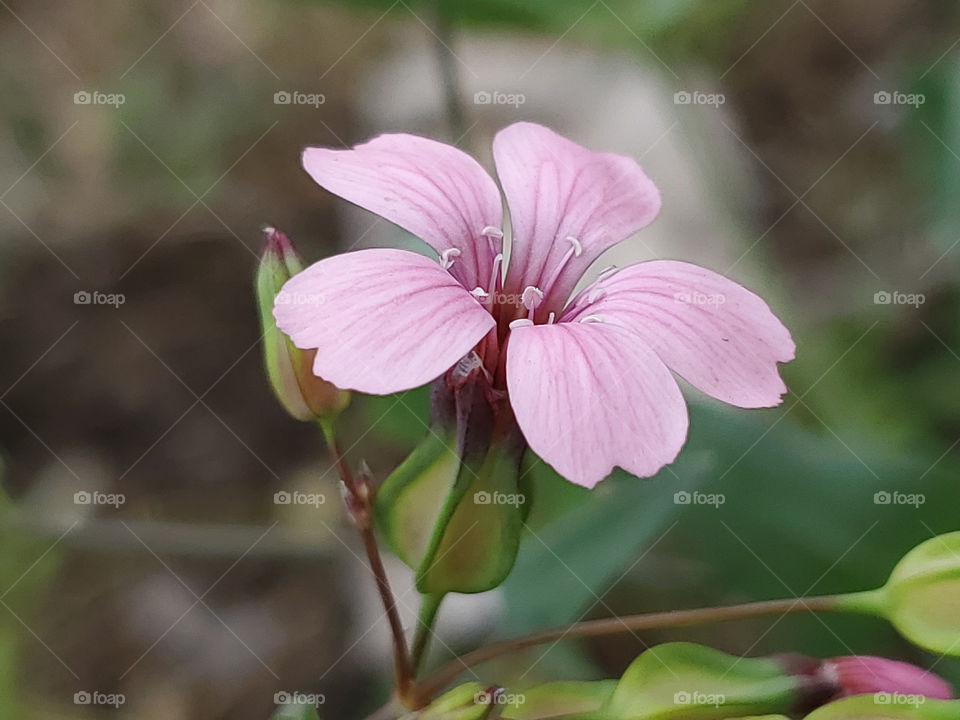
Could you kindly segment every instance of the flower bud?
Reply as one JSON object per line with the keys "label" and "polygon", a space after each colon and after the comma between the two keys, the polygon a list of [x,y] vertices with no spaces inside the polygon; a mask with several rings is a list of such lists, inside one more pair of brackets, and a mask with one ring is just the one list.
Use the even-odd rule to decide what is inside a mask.
{"label": "flower bud", "polygon": [[834,609],[878,615],[887,619],[899,632],[916,645],[938,654],[960,656],[960,532],[954,532],[929,539],[913,549],[897,564],[885,586],[877,590],[837,596]]}
{"label": "flower bud", "polygon": [[418,720],[483,720],[489,717],[493,708],[493,688],[488,688],[478,683],[467,683],[449,691],[432,702],[418,714]]}
{"label": "flower bud", "polygon": [[256,275],[256,291],[263,338],[264,358],[269,381],[279,401],[291,416],[302,421],[326,420],[336,416],[349,402],[350,394],[313,374],[312,367],[315,350],[306,351],[295,347],[288,337],[278,329],[272,311],[283,284],[291,277],[303,269],[302,263],[289,240],[283,233],[273,228],[265,228],[267,239]]}
{"label": "flower bud", "polygon": [[933,699],[952,699],[952,688],[938,676],[911,664],[884,658],[868,656],[847,656],[824,660],[820,665],[820,675],[836,684],[839,697],[881,693],[917,696]]}

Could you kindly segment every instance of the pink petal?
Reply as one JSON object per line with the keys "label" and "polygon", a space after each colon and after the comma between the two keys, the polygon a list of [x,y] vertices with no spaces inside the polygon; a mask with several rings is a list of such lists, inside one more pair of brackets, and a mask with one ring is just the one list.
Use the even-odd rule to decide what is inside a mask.
{"label": "pink petal", "polygon": [[387,394],[420,386],[438,377],[472,349],[496,325],[491,315],[437,263],[414,252],[392,249],[370,249],[334,256],[317,262],[285,283],[273,307],[278,326],[301,349],[317,349],[312,372],[339,387],[372,394]]}
{"label": "pink petal", "polygon": [[[479,286],[487,288],[491,275],[493,254],[488,238],[482,234],[486,227],[502,228],[502,202],[496,184],[475,160],[455,147],[424,138],[403,134],[389,134],[380,136],[351,150],[336,150],[312,147],[303,150],[302,165],[315,181],[329,191],[383,217],[424,240],[440,253],[453,247],[460,252],[450,272],[469,289]],[[499,252],[502,241],[495,239],[495,248]]]}
{"label": "pink petal", "polygon": [[626,327],[640,335],[670,368],[706,394],[730,404],[747,408],[778,406],[787,389],[779,375],[777,363],[794,359],[795,347],[789,332],[758,296],[733,281],[696,265],[673,261],[652,261],[631,266],[600,280],[596,286],[580,293],[563,317],[565,321],[596,314],[605,321]]}
{"label": "pink petal", "polygon": [[635,475],[647,478],[675,459],[685,440],[688,423],[685,403],[674,378],[664,364],[637,336],[620,328],[599,323],[564,323],[515,327],[509,334],[506,365],[508,390],[517,421],[530,447],[565,478],[579,485],[592,488],[618,466]]}
{"label": "pink petal", "polygon": [[[559,310],[588,266],[604,251],[648,224],[660,209],[660,192],[635,161],[624,156],[589,151],[539,125],[524,122],[511,125],[498,133],[493,141],[493,153],[498,173],[510,210],[513,241],[506,285],[509,292],[520,292],[528,285],[537,286],[546,293],[544,310]],[[582,247],[582,255],[571,258],[549,290],[544,287],[571,247],[568,237],[574,237]]]}

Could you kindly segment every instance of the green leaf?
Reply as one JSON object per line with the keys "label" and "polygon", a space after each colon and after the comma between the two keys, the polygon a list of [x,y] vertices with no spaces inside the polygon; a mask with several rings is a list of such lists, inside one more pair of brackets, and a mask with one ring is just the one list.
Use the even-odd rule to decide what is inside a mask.
{"label": "green leaf", "polygon": [[787,674],[780,662],[765,658],[740,658],[706,647],[690,643],[670,643],[657,646],[642,653],[628,668],[620,680],[610,701],[603,709],[603,716],[619,720],[665,720],[671,718],[728,718],[740,715],[788,711],[796,703],[800,679]]}

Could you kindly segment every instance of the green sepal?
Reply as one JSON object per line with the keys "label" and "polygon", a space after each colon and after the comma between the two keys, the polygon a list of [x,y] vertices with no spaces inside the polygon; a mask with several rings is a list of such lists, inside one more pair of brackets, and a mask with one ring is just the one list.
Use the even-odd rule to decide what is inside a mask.
{"label": "green sepal", "polygon": [[[416,586],[421,593],[438,595],[450,592],[473,593],[489,590],[503,582],[514,564],[523,523],[524,498],[517,489],[522,447],[514,440],[495,442],[486,447],[485,454],[477,452],[458,453],[455,432],[431,429],[419,446],[386,480],[376,495],[376,519],[391,549],[416,572]],[[514,504],[491,500],[516,499]]]}
{"label": "green sepal", "polygon": [[602,711],[602,716],[611,720],[653,720],[709,718],[729,718],[791,711],[798,699],[802,680],[787,674],[782,664],[773,659],[761,658],[740,658],[706,647],[690,643],[668,643],[646,650],[630,665],[620,680],[612,697]]}

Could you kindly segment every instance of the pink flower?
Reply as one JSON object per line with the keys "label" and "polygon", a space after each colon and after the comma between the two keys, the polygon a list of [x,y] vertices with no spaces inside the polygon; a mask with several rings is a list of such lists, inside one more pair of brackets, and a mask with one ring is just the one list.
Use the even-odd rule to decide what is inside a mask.
{"label": "pink flower", "polygon": [[942,699],[947,700],[952,698],[952,688],[938,676],[908,663],[884,658],[868,656],[845,656],[822,661],[820,668],[820,675],[828,679],[838,687],[838,697],[880,693],[908,695],[917,695],[933,699]]}
{"label": "pink flower", "polygon": [[[497,185],[474,159],[452,146],[412,135],[383,135],[347,151],[308,147],[303,154],[304,169],[325,189],[393,222],[427,242],[437,252],[439,261],[398,249],[367,249],[323,259],[287,282],[273,310],[279,327],[301,348],[317,349],[313,372],[342,388],[382,395],[419,386],[439,377],[465,357],[468,365],[481,365],[490,383],[491,400],[507,401],[529,446],[566,479],[591,488],[618,466],[637,476],[651,476],[676,457],[686,438],[688,419],[685,403],[671,370],[708,395],[740,408],[777,406],[786,390],[776,366],[795,357],[791,335],[758,296],[718,274],[685,262],[655,261],[604,271],[594,283],[568,302],[575,285],[598,255],[650,223],[661,207],[658,189],[630,157],[588,151],[542,126],[519,122],[497,133],[493,143],[494,160],[511,215],[512,239],[509,264],[504,259],[503,209]],[[322,299],[322,303],[297,302],[298,297]]]}

